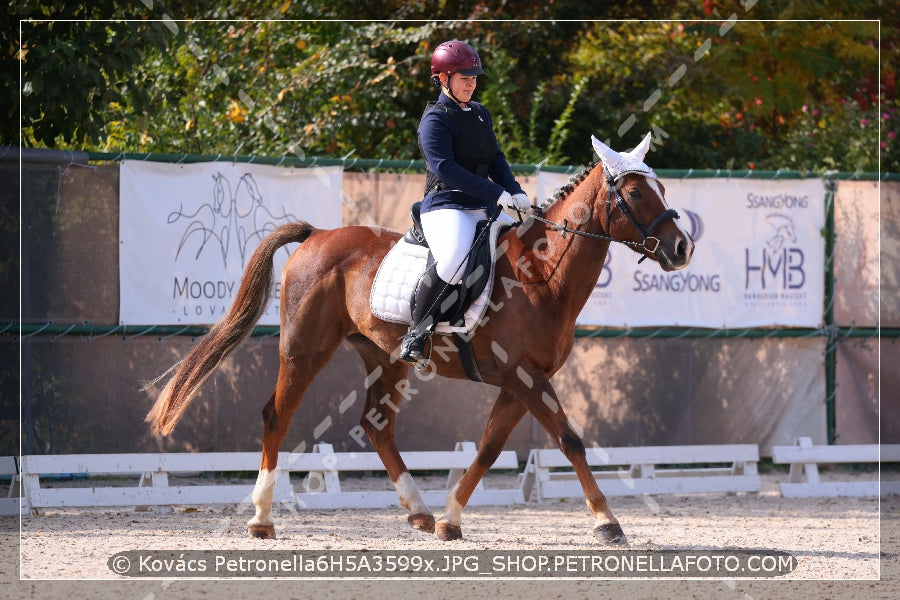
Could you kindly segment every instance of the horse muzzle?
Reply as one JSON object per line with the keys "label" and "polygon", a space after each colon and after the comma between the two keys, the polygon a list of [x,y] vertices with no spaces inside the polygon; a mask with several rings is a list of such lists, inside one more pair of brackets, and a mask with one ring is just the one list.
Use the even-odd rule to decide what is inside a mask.
{"label": "horse muzzle", "polygon": [[677,234],[668,239],[663,237],[655,253],[655,255],[661,267],[665,271],[674,271],[682,269],[689,265],[694,251],[694,242],[690,236],[679,229]]}

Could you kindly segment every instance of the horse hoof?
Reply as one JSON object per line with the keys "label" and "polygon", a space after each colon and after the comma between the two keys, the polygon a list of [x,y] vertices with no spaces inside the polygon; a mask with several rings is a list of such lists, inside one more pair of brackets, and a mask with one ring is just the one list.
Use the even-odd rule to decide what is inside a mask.
{"label": "horse hoof", "polygon": [[274,525],[248,525],[248,531],[251,537],[262,539],[274,539],[276,538]]}
{"label": "horse hoof", "polygon": [[434,533],[435,529],[435,518],[430,514],[421,514],[409,515],[407,520],[413,528],[427,533]]}
{"label": "horse hoof", "polygon": [[462,539],[461,527],[444,522],[437,522],[435,528],[435,533],[438,538],[443,541],[450,541]]}
{"label": "horse hoof", "polygon": [[608,523],[610,524],[599,525],[593,529],[594,534],[601,543],[609,545],[623,546],[627,546],[627,539],[621,527],[618,523]]}

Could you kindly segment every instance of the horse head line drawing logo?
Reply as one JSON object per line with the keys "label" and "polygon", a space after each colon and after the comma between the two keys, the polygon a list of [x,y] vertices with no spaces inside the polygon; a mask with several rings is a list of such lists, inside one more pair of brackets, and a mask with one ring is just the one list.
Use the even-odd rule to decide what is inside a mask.
{"label": "horse head line drawing logo", "polygon": [[175,258],[176,262],[184,249],[192,244],[196,244],[195,261],[206,251],[218,251],[221,256],[223,267],[227,268],[232,247],[236,250],[240,258],[240,268],[244,268],[248,251],[280,224],[297,220],[296,216],[286,211],[282,204],[281,214],[274,214],[265,204],[265,200],[252,174],[245,172],[234,186],[224,174],[217,172],[211,176],[213,181],[211,201],[202,203],[192,213],[182,205],[168,215],[167,223],[171,225],[179,222],[188,221],[177,248]]}
{"label": "horse head line drawing logo", "polygon": [[766,243],[771,251],[778,252],[789,243],[797,243],[797,238],[795,226],[792,218],[786,215],[778,213],[771,213],[765,217],[765,221],[772,227],[774,231]]}

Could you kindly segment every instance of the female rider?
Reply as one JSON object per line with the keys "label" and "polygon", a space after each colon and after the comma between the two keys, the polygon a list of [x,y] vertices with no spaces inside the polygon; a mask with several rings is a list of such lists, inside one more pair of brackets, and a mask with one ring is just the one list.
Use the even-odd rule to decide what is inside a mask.
{"label": "female rider", "polygon": [[[473,242],[477,222],[487,219],[497,205],[506,209],[527,210],[532,204],[512,173],[505,156],[500,149],[492,125],[491,115],[484,106],[471,100],[476,84],[477,76],[484,73],[478,54],[468,43],[455,40],[442,43],[434,51],[431,60],[432,80],[441,90],[438,100],[427,105],[418,130],[418,142],[426,163],[425,193],[421,206],[421,221],[425,237],[435,261],[417,285],[412,308],[412,325],[402,340],[400,358],[423,368],[427,366],[428,358],[425,348],[441,312],[441,304],[463,277],[464,261]],[[501,213],[500,219],[514,222],[508,215]]]}

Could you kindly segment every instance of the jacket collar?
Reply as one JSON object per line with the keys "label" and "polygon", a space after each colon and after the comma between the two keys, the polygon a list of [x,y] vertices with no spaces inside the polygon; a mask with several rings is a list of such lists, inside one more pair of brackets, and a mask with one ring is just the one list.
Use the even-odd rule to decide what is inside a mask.
{"label": "jacket collar", "polygon": [[[455,101],[442,91],[441,91],[438,98],[437,103],[457,110],[463,110]],[[474,101],[470,101],[467,105],[469,109],[471,109]]]}

